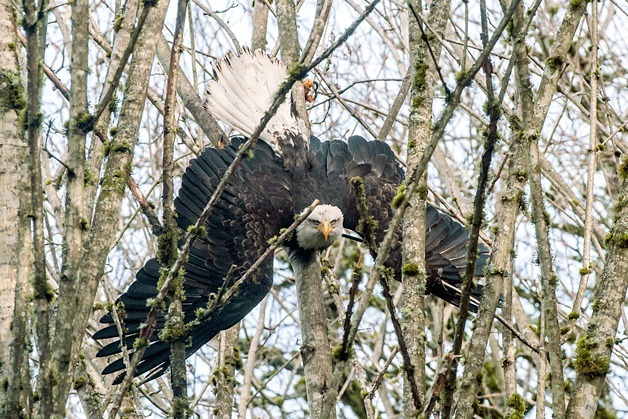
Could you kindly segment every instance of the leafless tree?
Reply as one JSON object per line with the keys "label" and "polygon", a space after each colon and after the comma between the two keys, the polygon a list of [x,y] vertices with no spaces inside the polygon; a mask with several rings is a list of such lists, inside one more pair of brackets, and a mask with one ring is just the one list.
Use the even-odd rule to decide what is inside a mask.
{"label": "leafless tree", "polygon": [[[587,418],[628,416],[628,349],[626,299],[628,284],[628,169],[626,72],[628,7],[617,0],[553,2],[510,0],[472,2],[375,0],[371,3],[348,0],[230,2],[128,0],[102,1],[0,0],[0,416],[5,417],[260,417],[528,417]],[[185,336],[172,340],[172,373],[146,383],[129,377],[118,387],[100,373],[107,361],[94,356],[100,344],[89,338],[144,262],[158,252],[171,255],[158,300],[164,301],[172,326],[181,328],[181,301],[175,278],[180,266],[172,201],[187,163],[207,147],[217,147],[232,130],[204,110],[201,97],[216,59],[246,46],[267,51],[287,65],[296,109],[320,139],[345,139],[354,134],[389,143],[406,169],[406,181],[395,201],[395,217],[375,261],[363,245],[346,239],[303,266],[279,249],[275,254],[275,280],[269,296],[239,324],[185,360]],[[493,255],[485,270],[484,295],[477,314],[470,313],[474,252],[470,252],[459,309],[425,294],[425,202],[436,204],[468,227],[471,241],[489,244]],[[390,281],[382,267],[397,228],[404,231],[402,282]],[[301,82],[306,76],[318,82],[318,95],[312,105],[303,99]],[[124,352],[127,364],[140,360]],[[147,318],[146,335],[154,328]]]}

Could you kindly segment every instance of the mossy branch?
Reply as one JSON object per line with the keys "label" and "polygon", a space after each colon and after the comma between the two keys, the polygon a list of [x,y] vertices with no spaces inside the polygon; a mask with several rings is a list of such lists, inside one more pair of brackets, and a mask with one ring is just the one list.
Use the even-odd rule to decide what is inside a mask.
{"label": "mossy branch", "polygon": [[360,215],[358,223],[355,231],[361,235],[372,250],[376,250],[377,247],[375,238],[378,222],[369,212],[366,202],[366,192],[363,178],[357,176],[350,179],[350,183],[354,190],[357,201],[357,208]]}

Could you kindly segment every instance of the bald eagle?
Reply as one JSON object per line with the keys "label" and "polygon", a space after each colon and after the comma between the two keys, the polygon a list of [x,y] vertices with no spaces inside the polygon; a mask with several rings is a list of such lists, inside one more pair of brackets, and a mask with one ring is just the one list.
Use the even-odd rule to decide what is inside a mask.
{"label": "bald eagle", "polygon": [[[344,229],[356,230],[360,216],[355,192],[349,180],[357,176],[363,180],[368,210],[377,222],[374,236],[376,245],[383,239],[394,211],[391,202],[404,178],[404,173],[388,144],[354,136],[345,141],[323,141],[311,136],[304,122],[293,116],[289,99],[279,109],[250,154],[237,169],[206,222],[207,237],[196,240],[185,264],[185,298],[183,305],[186,324],[195,320],[197,309],[205,308],[211,296],[243,275],[269,247],[269,240],[293,222],[294,218],[316,198],[322,202],[297,229],[292,239],[283,244],[292,250],[313,252],[328,248],[340,238]],[[210,112],[246,136],[251,134],[270,103],[274,92],[287,76],[285,66],[261,52],[242,51],[239,55],[231,54],[216,65],[214,79],[207,89],[206,106]],[[468,230],[429,204],[427,210],[426,245],[427,291],[453,304],[459,303],[459,294],[442,284],[459,285],[466,265]],[[175,205],[178,226],[184,231],[196,221],[247,137],[234,137],[226,147],[205,149],[186,169]],[[273,260],[268,258],[260,268],[255,278],[244,283],[219,311],[191,328],[186,355],[190,356],[220,332],[235,325],[260,303],[273,285]],[[156,297],[160,266],[156,259],[150,259],[138,273],[128,290],[118,298],[126,312],[124,342],[116,340],[103,347],[96,356],[104,357],[120,353],[122,343],[131,350],[148,313],[147,300]],[[150,373],[149,379],[162,375],[169,365],[169,343],[160,340],[155,332],[134,374]],[[394,270],[397,279],[401,279],[401,233],[399,231],[386,264]],[[105,315],[100,321],[108,325],[94,334],[93,339],[118,338],[118,332],[111,315]],[[480,277],[490,251],[480,244],[475,274]],[[104,368],[104,375],[126,368],[121,357]],[[157,331],[164,326],[164,314],[157,318]]]}

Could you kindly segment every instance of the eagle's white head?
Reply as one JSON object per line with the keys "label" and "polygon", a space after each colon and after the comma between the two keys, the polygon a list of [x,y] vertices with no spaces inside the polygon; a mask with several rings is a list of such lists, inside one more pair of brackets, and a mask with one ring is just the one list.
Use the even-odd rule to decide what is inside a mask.
{"label": "eagle's white head", "polygon": [[331,205],[318,205],[304,222],[299,225],[296,230],[296,236],[298,245],[303,249],[308,250],[321,250],[330,246],[334,243],[341,237],[343,229],[343,214],[339,208]]}

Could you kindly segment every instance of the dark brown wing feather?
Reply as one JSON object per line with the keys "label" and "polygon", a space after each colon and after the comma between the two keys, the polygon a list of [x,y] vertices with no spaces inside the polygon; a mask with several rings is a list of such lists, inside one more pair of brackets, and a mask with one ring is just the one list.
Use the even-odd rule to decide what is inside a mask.
{"label": "dark brown wing feather", "polygon": [[[307,199],[319,198],[322,202],[338,206],[343,211],[345,227],[353,230],[357,227],[359,216],[355,194],[348,181],[354,176],[362,176],[365,186],[368,211],[378,222],[376,237],[377,246],[383,240],[393,215],[391,203],[404,176],[403,170],[397,162],[393,152],[386,143],[379,141],[366,141],[363,137],[355,136],[350,138],[347,143],[340,141],[321,142],[316,139],[311,140],[310,149],[315,158],[311,171],[313,180],[318,182],[309,189],[319,195],[308,195]],[[466,265],[466,257],[469,231],[452,218],[428,204],[426,226],[426,249],[427,291],[453,304],[459,305],[459,295],[454,291],[444,286],[442,280],[459,288]],[[402,257],[401,252],[402,234],[399,230],[393,244],[386,264],[395,270],[397,280],[401,278]],[[491,252],[485,245],[479,244],[475,276],[483,276],[483,269]],[[481,287],[474,289],[474,296],[481,296]],[[473,311],[478,308],[472,304]]]}
{"label": "dark brown wing feather", "polygon": [[[233,177],[205,224],[209,236],[195,242],[185,267],[186,275],[184,286],[186,299],[183,303],[186,323],[194,320],[196,309],[206,307],[210,295],[217,292],[224,284],[227,277],[233,282],[239,278],[259,257],[268,248],[268,240],[292,222],[294,211],[290,190],[291,180],[280,161],[266,143],[259,142],[253,149],[253,157],[245,159]],[[226,170],[234,158],[242,139],[235,138],[225,149],[207,149],[186,170],[175,206],[178,215],[177,222],[182,231],[195,223]],[[239,292],[231,298],[222,310],[191,330],[191,345],[186,350],[188,357],[217,334],[237,323],[263,299],[272,285],[272,258],[260,268],[257,278],[242,285]],[[159,262],[153,258],[136,274],[136,280],[117,301],[124,303],[125,315],[125,344],[131,350],[137,337],[140,326],[148,314],[147,299],[156,297],[159,274]],[[158,331],[163,327],[164,317],[160,314],[156,331],[134,375],[150,372],[151,378],[162,374],[169,365],[169,344],[158,339]],[[118,334],[111,315],[102,317],[101,322],[110,325],[95,333],[94,339],[116,338]],[[97,356],[109,356],[120,352],[120,341],[116,340],[100,350]],[[106,375],[126,368],[120,357],[104,369]]]}

